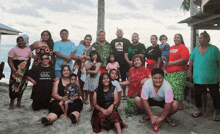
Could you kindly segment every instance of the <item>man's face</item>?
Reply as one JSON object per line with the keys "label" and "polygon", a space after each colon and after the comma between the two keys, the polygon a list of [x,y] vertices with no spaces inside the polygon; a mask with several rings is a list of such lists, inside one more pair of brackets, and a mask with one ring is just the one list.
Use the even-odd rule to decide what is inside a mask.
{"label": "man's face", "polygon": [[62,39],[63,40],[67,40],[68,38],[68,34],[69,36],[68,32],[64,31],[60,33],[62,34],[60,35]]}
{"label": "man's face", "polygon": [[133,43],[137,43],[139,40],[139,38],[137,34],[133,34],[132,37],[132,41]]}
{"label": "man's face", "polygon": [[118,38],[122,38],[123,37],[123,33],[121,29],[118,29],[116,33],[117,37]]}
{"label": "man's face", "polygon": [[104,32],[100,32],[99,35],[99,42],[104,42],[105,40],[105,33]]}

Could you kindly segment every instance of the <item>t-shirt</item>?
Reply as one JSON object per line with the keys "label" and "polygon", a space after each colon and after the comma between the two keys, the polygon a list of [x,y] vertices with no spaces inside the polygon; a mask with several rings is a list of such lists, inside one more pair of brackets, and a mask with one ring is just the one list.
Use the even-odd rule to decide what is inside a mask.
{"label": "t-shirt", "polygon": [[[58,42],[55,42],[53,50],[53,52],[59,52],[64,55],[66,56],[70,56],[72,52],[75,52],[76,51],[76,47],[74,43],[70,41],[69,42],[65,42],[65,43],[61,41],[56,41]],[[65,60],[57,56],[56,57],[55,70],[61,70],[61,65],[64,61]],[[65,65],[69,65],[69,66],[72,71],[73,63],[72,61],[71,61],[69,62]]]}
{"label": "t-shirt", "polygon": [[143,66],[138,70],[136,68],[132,67],[129,71],[130,83],[128,91],[128,95],[130,98],[134,95],[135,96],[139,95],[141,92],[142,87],[141,86],[141,80],[145,78],[149,78],[148,77],[151,73],[148,69]]}
{"label": "t-shirt", "polygon": [[124,53],[127,53],[128,49],[131,45],[130,41],[128,39],[122,38],[121,39],[117,38],[113,40],[112,40],[110,44],[111,44],[112,49],[116,57],[116,61],[120,62],[119,63],[119,64],[123,64],[127,63],[124,57]]}
{"label": "t-shirt", "polygon": [[104,46],[100,45],[98,42],[94,42],[96,43],[93,43],[92,47],[94,47],[100,56],[101,60],[101,67],[106,67],[106,66],[108,62],[107,61],[109,56],[112,51],[111,46],[108,42],[105,42]]}
{"label": "t-shirt", "polygon": [[[168,61],[175,61],[181,59],[185,59],[189,60],[189,51],[185,45],[181,44],[177,46],[175,46],[175,45],[171,47],[170,46],[169,59]],[[177,66],[178,65],[174,65],[170,67],[166,66],[168,67],[166,69],[168,73],[176,72],[180,71],[184,71],[187,70],[187,62],[186,64]]]}
{"label": "t-shirt", "polygon": [[146,50],[145,58],[146,56],[147,58],[148,59],[152,59],[156,61],[154,62],[158,62],[158,58],[161,57],[161,50],[159,49],[159,45],[155,46],[149,46]]}
{"label": "t-shirt", "polygon": [[144,99],[148,99],[150,98],[156,101],[161,101],[165,100],[165,103],[169,103],[173,101],[173,93],[172,88],[170,84],[170,83],[165,80],[163,80],[163,82],[158,92],[156,93],[154,89],[152,78],[148,80],[147,80],[143,86],[141,94],[141,98]]}
{"label": "t-shirt", "polygon": [[192,53],[189,58],[193,60],[193,77],[194,83],[199,84],[214,84],[218,83],[218,80],[219,70],[217,62],[220,58],[219,51],[217,47],[213,45],[209,45],[209,46],[206,51],[203,55],[200,54],[198,49],[199,47],[197,46],[194,48]]}
{"label": "t-shirt", "polygon": [[107,64],[106,68],[107,70],[116,69],[116,71],[119,67],[119,66],[118,62],[113,63],[115,64],[109,63]]}
{"label": "t-shirt", "polygon": [[76,48],[76,56],[80,56],[84,54],[84,52],[86,49],[84,45],[83,44],[79,44]]}
{"label": "t-shirt", "polygon": [[[164,48],[165,49],[161,50],[161,55],[164,56],[168,56],[170,49],[170,47],[168,43],[166,43]],[[160,50],[161,48],[163,45],[164,44],[160,44],[159,47]]]}
{"label": "t-shirt", "polygon": [[16,47],[13,48],[9,51],[8,56],[9,57],[13,59],[14,60],[28,60],[31,56],[32,58],[32,53],[31,49],[26,47],[22,49],[16,46]]}
{"label": "t-shirt", "polygon": [[128,48],[128,52],[127,50],[129,60],[132,61],[132,57],[133,59],[134,55],[139,54],[144,54],[145,56],[146,50],[145,45],[141,43],[135,45],[133,44]]}
{"label": "t-shirt", "polygon": [[51,98],[52,91],[53,85],[53,79],[55,78],[55,74],[54,69],[52,66],[47,67],[37,66],[33,68],[25,73],[25,76],[29,76],[30,77],[36,81],[36,82],[35,86],[34,84],[32,90],[31,99],[43,100],[46,99]]}
{"label": "t-shirt", "polygon": [[68,90],[69,87],[71,86],[71,88],[67,93],[65,96],[67,96],[69,99],[69,97],[75,95],[73,94],[78,94],[79,96],[79,86],[76,84],[72,86],[70,84],[67,84],[65,88],[65,91]]}
{"label": "t-shirt", "polygon": [[122,90],[120,85],[118,81],[116,80],[110,82],[116,87],[117,91],[117,92],[121,92],[121,90]]}

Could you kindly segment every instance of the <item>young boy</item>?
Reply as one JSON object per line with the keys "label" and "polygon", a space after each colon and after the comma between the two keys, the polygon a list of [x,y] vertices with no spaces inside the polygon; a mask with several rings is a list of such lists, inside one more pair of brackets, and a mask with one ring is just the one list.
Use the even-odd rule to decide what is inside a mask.
{"label": "young boy", "polygon": [[163,55],[161,57],[164,64],[163,65],[163,69],[164,73],[167,73],[166,69],[168,60],[169,50],[170,52],[170,47],[168,43],[166,43],[168,38],[167,37],[166,35],[161,35],[159,39],[160,39],[161,45],[160,43],[159,47],[161,51],[161,55]]}
{"label": "young boy", "polygon": [[78,95],[79,97],[80,90],[79,92],[79,87],[76,83],[77,79],[77,75],[75,74],[70,74],[69,80],[70,78],[70,83],[66,85],[64,93],[65,91],[66,95],[64,95],[68,97],[68,101],[62,102],[64,101],[60,101],[59,104],[62,109],[64,113],[62,116],[64,117],[61,119],[65,120],[67,116],[68,106],[69,103],[73,103],[73,102],[77,97]]}

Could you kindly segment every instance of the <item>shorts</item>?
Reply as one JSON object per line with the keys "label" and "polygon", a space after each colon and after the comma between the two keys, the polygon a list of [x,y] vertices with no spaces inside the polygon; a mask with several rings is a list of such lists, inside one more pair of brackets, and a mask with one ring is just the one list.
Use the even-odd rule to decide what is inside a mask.
{"label": "shorts", "polygon": [[[67,100],[71,103],[72,103],[74,102],[69,99]],[[65,102],[61,100],[60,102]]]}
{"label": "shorts", "polygon": [[165,101],[164,100],[162,101],[157,101],[150,98],[148,100],[149,106],[158,106],[162,108],[164,108]]}
{"label": "shorts", "polygon": [[165,61],[168,62],[168,55],[163,55],[161,56],[165,56]]}

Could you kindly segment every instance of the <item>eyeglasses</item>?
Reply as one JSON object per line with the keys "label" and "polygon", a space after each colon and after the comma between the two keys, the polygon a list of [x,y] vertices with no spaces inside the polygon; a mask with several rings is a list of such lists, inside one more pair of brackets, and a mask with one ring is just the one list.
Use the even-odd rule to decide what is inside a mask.
{"label": "eyeglasses", "polygon": [[49,60],[49,57],[44,57],[46,58],[42,58],[42,62],[44,60]]}

